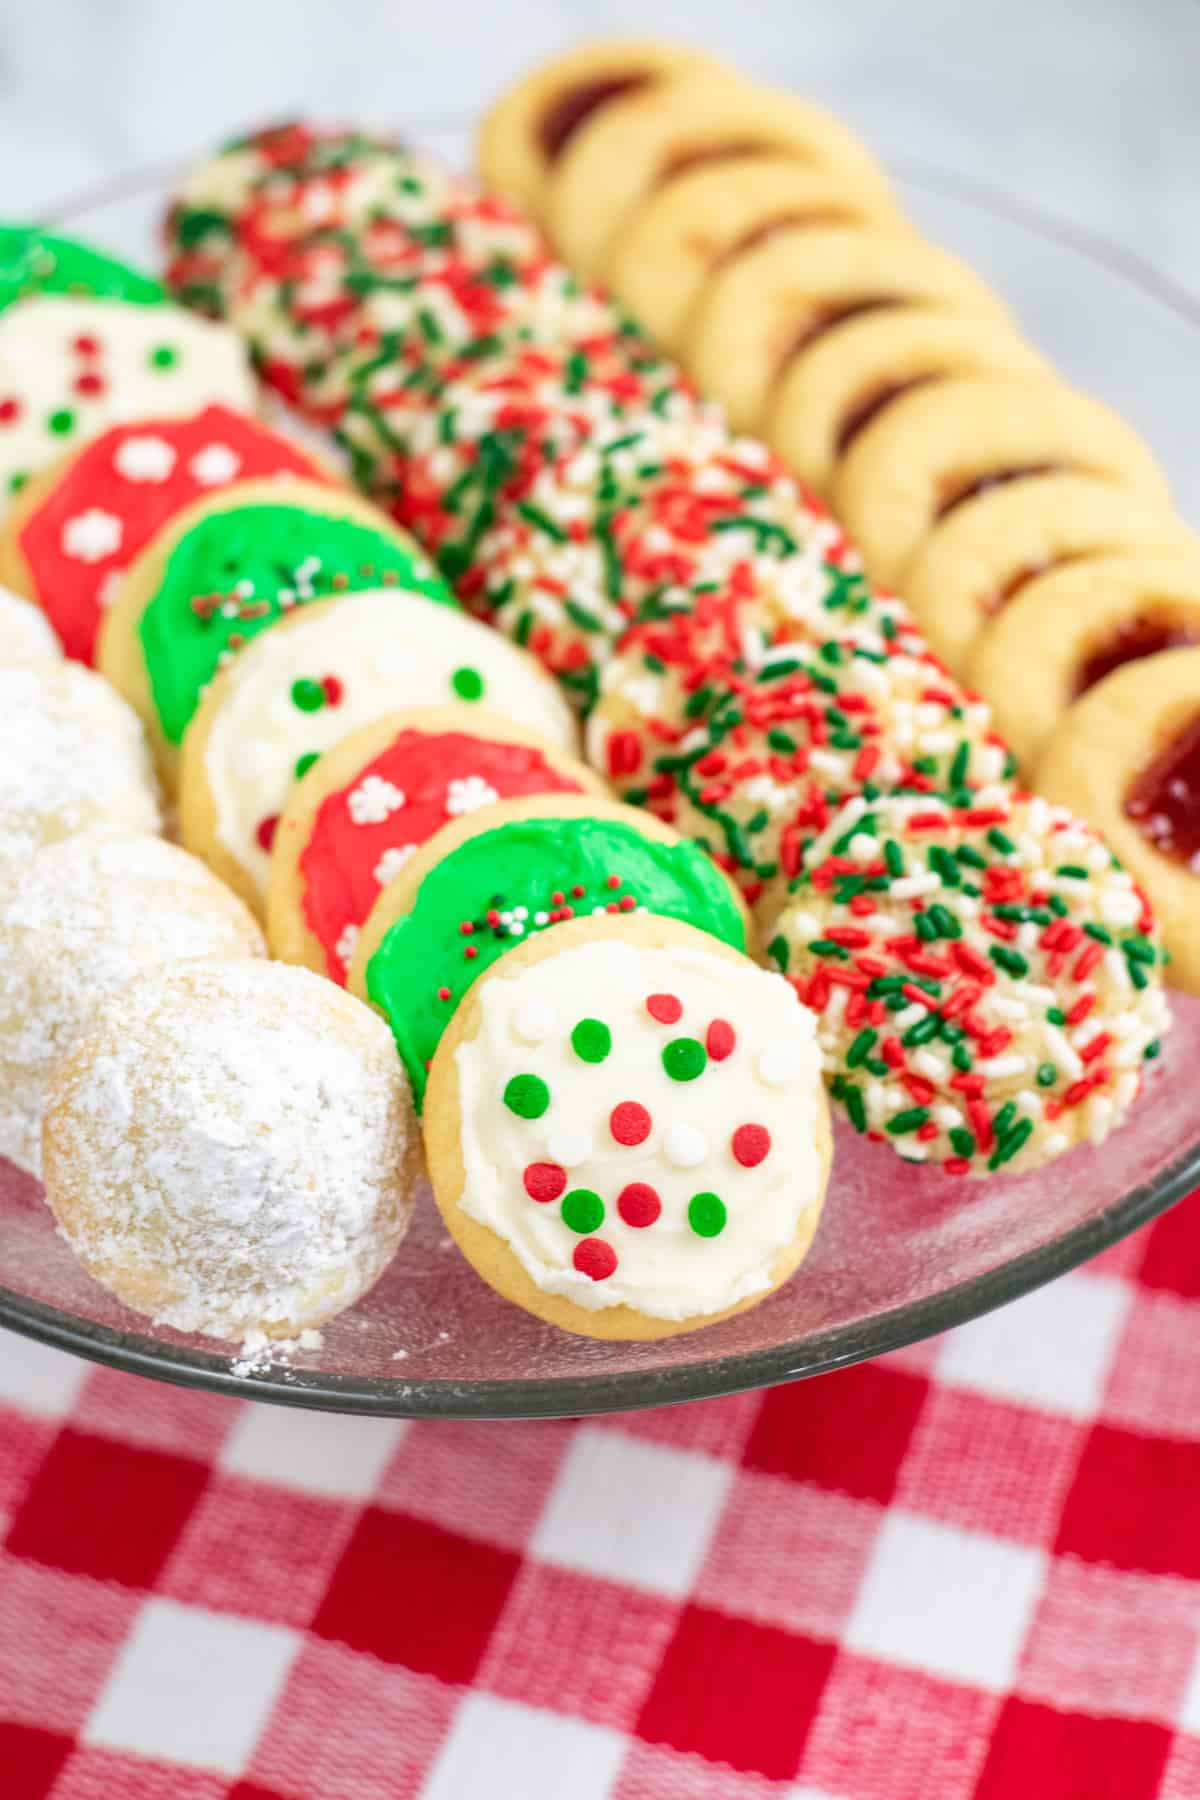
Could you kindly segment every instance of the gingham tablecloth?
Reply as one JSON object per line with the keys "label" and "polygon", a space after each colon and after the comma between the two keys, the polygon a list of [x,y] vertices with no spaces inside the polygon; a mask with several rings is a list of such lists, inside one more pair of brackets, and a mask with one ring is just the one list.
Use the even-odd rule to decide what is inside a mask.
{"label": "gingham tablecloth", "polygon": [[854,1370],[758,1395],[569,1424],[396,1423],[319,1417],[184,1392],[90,1366],[4,1334],[0,1344],[0,1797],[20,1800],[744,1800],[1195,1800],[1200,1793],[1200,1195],[1078,1273],[948,1336]]}

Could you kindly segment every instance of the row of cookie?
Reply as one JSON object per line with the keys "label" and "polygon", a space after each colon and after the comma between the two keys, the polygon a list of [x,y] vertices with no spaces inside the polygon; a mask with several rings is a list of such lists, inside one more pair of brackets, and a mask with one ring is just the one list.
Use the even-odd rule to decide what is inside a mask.
{"label": "row of cookie", "polygon": [[[834,609],[827,601],[763,632],[759,568],[751,566],[744,586],[688,593],[682,611],[653,608],[629,635],[649,638],[630,653],[640,660],[627,682],[618,676],[597,709],[591,746],[600,766],[625,780],[630,797],[655,804],[756,886],[801,873],[804,852],[840,802],[859,793],[870,799],[894,782],[935,793],[951,790],[958,804],[982,818],[1008,816],[1002,749],[988,738],[986,713],[971,708],[916,642],[896,643],[904,617],[864,594],[866,616],[840,638],[820,635]],[[443,376],[398,390],[388,419],[406,411],[419,421],[426,391],[433,392],[440,465],[430,453],[429,484],[435,498],[422,526],[436,542],[439,475],[453,502],[472,477],[472,460],[490,464],[497,418],[484,406],[476,440],[476,415],[442,403]],[[1106,1067],[1091,1104],[1077,1116],[1077,1134],[1098,1136],[1127,1108],[1135,1082],[1123,1081],[1119,1104],[1110,1103],[1117,1079]],[[948,1136],[969,1129],[948,1100],[932,1152],[955,1167],[986,1168],[994,1155],[984,1133],[969,1157]],[[971,1074],[1001,1120],[1025,1064],[987,1057]],[[538,435],[553,429],[568,408],[561,366],[539,345],[534,388],[548,360],[558,392],[534,394]],[[1144,932],[1138,974],[1148,965],[1156,1012],[1139,1039],[1139,1050],[1156,1041],[1162,1020],[1159,952]],[[542,467],[537,509],[570,545],[569,510],[560,521],[546,512],[547,486],[557,495],[560,464]],[[1001,1007],[1066,1012],[1078,999],[1072,991],[1061,1009],[1053,993],[999,997]],[[1062,1134],[1045,1128],[1029,1142],[1024,1161],[1068,1147]],[[507,404],[518,386],[516,362],[509,356],[498,391]],[[1064,1065],[1055,1068],[1051,1106],[1075,1086]],[[631,704],[643,727],[641,735],[622,720],[612,729],[613,708]],[[499,346],[493,341],[474,359],[485,377]],[[681,494],[694,500],[704,488],[691,471]],[[483,533],[471,530],[466,553],[476,555]],[[997,1031],[972,1015],[985,1040]],[[503,478],[485,496],[504,495]],[[575,387],[586,390],[586,366]],[[836,1070],[836,1042],[827,1051]],[[888,1092],[902,1093],[899,1077]]]}
{"label": "row of cookie", "polygon": [[903,591],[934,650],[994,704],[998,724],[1028,772],[1072,700],[1116,663],[1200,636],[1200,542],[1171,511],[1164,481],[1142,441],[1099,403],[1064,387],[1021,338],[996,295],[956,260],[918,238],[898,213],[880,174],[800,101],[756,87],[705,58],[656,44],[606,43],[571,53],[536,69],[498,102],[485,123],[478,148],[485,181],[526,204],[580,274],[605,281],[660,347],[679,356],[702,390],[724,401],[736,425],[759,431],[791,468],[833,503],[876,576]]}

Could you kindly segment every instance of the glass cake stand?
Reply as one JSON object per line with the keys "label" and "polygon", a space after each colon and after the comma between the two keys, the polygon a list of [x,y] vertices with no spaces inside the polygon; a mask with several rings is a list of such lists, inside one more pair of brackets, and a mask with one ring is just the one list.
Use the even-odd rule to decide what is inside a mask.
{"label": "glass cake stand", "polygon": [[[759,1307],[708,1329],[643,1346],[577,1339],[538,1322],[493,1294],[454,1249],[424,1187],[410,1234],[393,1266],[369,1296],[323,1331],[319,1347],[288,1349],[275,1360],[147,1324],[89,1280],[55,1232],[37,1182],[0,1162],[0,1324],[84,1356],[141,1374],[258,1400],[382,1416],[553,1417],[645,1406],[729,1393],[830,1370],[944,1330],[1016,1297],[1077,1265],[1162,1212],[1200,1183],[1200,1117],[1193,1076],[1200,1058],[1200,1001],[1179,996],[1174,1027],[1131,1124],[1100,1150],[1081,1149],[1043,1172],[971,1183],[903,1165],[888,1147],[867,1144],[839,1124],[833,1179],[815,1246],[796,1277]],[[980,191],[934,169],[900,166],[900,188],[910,211],[932,238],[959,251],[1009,297],[1025,328],[1070,379],[1103,395],[1142,429],[1171,473],[1183,513],[1200,520],[1200,460],[1193,455],[1194,422],[1181,399],[1180,375],[1200,354],[1200,305],[1122,252],[1000,195]],[[105,247],[154,264],[157,227],[176,169],[142,173],[57,208],[53,222]],[[465,162],[466,129],[420,133],[437,150]]]}

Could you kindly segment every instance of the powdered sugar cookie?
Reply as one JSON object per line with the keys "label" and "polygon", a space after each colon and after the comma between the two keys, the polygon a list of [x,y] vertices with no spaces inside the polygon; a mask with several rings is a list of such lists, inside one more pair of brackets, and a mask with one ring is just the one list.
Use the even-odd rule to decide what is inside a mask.
{"label": "powdered sugar cookie", "polygon": [[97,665],[142,715],[168,780],[176,775],[179,745],[206,686],[260,631],[285,614],[337,593],[386,589],[421,595],[457,611],[456,603],[416,545],[372,506],[354,496],[308,483],[289,483],[286,493],[272,481],[244,484],[188,508],[153,539],[129,567],[103,622]]}
{"label": "powdered sugar cookie", "polygon": [[556,161],[546,186],[544,219],[550,237],[563,259],[585,279],[602,279],[607,257],[642,200],[663,180],[695,163],[756,152],[786,154],[838,177],[848,189],[886,195],[890,188],[878,164],[856,137],[832,115],[794,95],[758,87],[726,69],[700,69],[617,96],[582,122]]}
{"label": "powdered sugar cookie", "polygon": [[1041,377],[964,375],[923,386],[899,398],[857,436],[839,465],[832,502],[877,580],[903,589],[906,567],[931,531],[961,505],[991,487],[1059,470],[1088,473],[1134,489],[1151,503],[1170,504],[1166,481],[1149,448],[1131,426],[1096,398]]}
{"label": "powdered sugar cookie", "polygon": [[858,434],[891,403],[913,388],[949,375],[998,371],[1029,375],[1047,370],[1044,361],[1005,320],[976,313],[894,306],[845,319],[787,362],[769,404],[763,428],[765,436],[784,462],[816,492],[827,495],[833,484],[838,464]]}
{"label": "powdered sugar cookie", "polygon": [[1189,553],[1145,552],[1093,557],[1064,565],[1030,581],[975,639],[967,665],[967,680],[992,703],[996,723],[1025,769],[1034,769],[1042,749],[1075,701],[1120,667],[1163,651],[1200,643],[1200,547]]}
{"label": "powdered sugar cookie", "polygon": [[351,991],[372,1001],[388,1019],[420,1105],[427,1067],[455,1006],[480,974],[524,938],[583,913],[625,915],[644,911],[694,924],[742,950],[746,941],[746,915],[728,881],[703,851],[646,815],[590,796],[549,795],[488,805],[444,827],[407,861],[381,894],[359,935],[348,979]]}
{"label": "powdered sugar cookie", "polygon": [[28,479],[64,453],[117,421],[192,412],[213,402],[244,411],[254,410],[255,388],[243,345],[230,330],[169,305],[141,305],[112,300],[52,295],[23,299],[0,314],[0,511]]}
{"label": "powdered sugar cookie", "polygon": [[1116,669],[1071,706],[1044,748],[1036,770],[1037,785],[1053,800],[1085,817],[1104,837],[1155,908],[1171,958],[1167,974],[1172,985],[1200,994],[1200,939],[1197,934],[1200,900],[1200,647],[1167,650]]}
{"label": "powdered sugar cookie", "polygon": [[653,1338],[709,1324],[756,1303],[795,1272],[815,1233],[829,1172],[830,1138],[812,1015],[797,1004],[786,984],[712,939],[678,922],[638,915],[629,919],[583,920],[518,948],[473,987],[443,1038],[430,1075],[425,1114],[428,1163],[437,1201],[453,1237],[485,1281],[526,1309],[570,1331],[605,1338]]}
{"label": "powdered sugar cookie", "polygon": [[165,291],[158,281],[115,258],[71,238],[42,230],[38,226],[0,224],[0,310],[30,295],[60,294],[109,298],[132,303],[155,304],[166,301]]}
{"label": "powdered sugar cookie", "polygon": [[49,660],[32,665],[0,667],[0,859],[23,858],[38,847],[91,827],[108,825],[136,832],[157,832],[160,820],[151,760],[138,718],[102,678],[76,664]]}
{"label": "powdered sugar cookie", "polygon": [[1146,550],[1195,551],[1197,536],[1162,502],[1097,475],[1062,470],[991,486],[957,506],[930,531],[908,562],[904,577],[905,595],[932,649],[956,672],[964,670],[972,643],[989,622],[1034,579],[1080,557]]}
{"label": "powdered sugar cookie", "polygon": [[884,192],[849,187],[836,171],[808,165],[792,156],[751,152],[688,167],[661,183],[638,207],[611,248],[603,272],[605,284],[628,309],[641,328],[664,349],[677,353],[683,345],[689,316],[709,280],[727,264],[778,231],[789,227],[878,226],[902,232],[905,223],[894,200]]}
{"label": "powdered sugar cookie", "polygon": [[429,837],[447,823],[497,801],[553,792],[607,796],[607,785],[549,740],[486,706],[457,703],[390,714],[356,730],[323,753],[292,788],[272,839],[266,926],[273,956],[302,963],[344,984],[360,929],[383,889]]}
{"label": "powdered sugar cookie", "polygon": [[717,66],[699,51],[654,40],[609,40],[581,45],[539,65],[506,90],[486,113],[475,144],[480,174],[485,185],[540,218],[545,187],[554,167],[582,125],[615,99],[662,83],[683,71],[702,66]]}
{"label": "powdered sugar cookie", "polygon": [[100,622],[125,570],[156,533],[185,508],[235,483],[265,478],[323,480],[326,472],[317,460],[290,439],[251,418],[218,404],[185,418],[140,419],[115,426],[44,470],[23,488],[0,533],[0,577],[43,607],[69,656],[92,662]]}
{"label": "powdered sugar cookie", "polygon": [[939,308],[1009,322],[1009,311],[987,284],[958,258],[903,231],[832,226],[784,229],[732,261],[709,282],[690,317],[681,359],[702,392],[721,401],[736,429],[761,430],[774,390],[791,358],[803,353],[846,319],[881,307]]}
{"label": "powdered sugar cookie", "polygon": [[180,803],[182,840],[255,906],[264,904],[274,831],[294,781],[344,735],[408,704],[488,701],[499,711],[524,720],[562,749],[575,745],[574,720],[556,685],[531,657],[475,620],[422,594],[398,588],[351,594],[303,609],[262,636],[217,674],[186,733],[181,768]]}
{"label": "powdered sugar cookie", "polygon": [[376,1281],[400,1245],[411,1213],[416,1137],[409,1094],[385,1027],[370,1011],[310,972],[273,962],[198,962],[143,975],[102,1007],[55,1072],[42,1135],[46,1195],[61,1230],[89,1273],[128,1306],[178,1330],[237,1340],[255,1332],[283,1338],[321,1324],[358,1300]]}
{"label": "powdered sugar cookie", "polygon": [[207,957],[264,956],[263,936],[246,908],[199,861],[161,838],[88,830],[39,849],[22,865],[20,882],[7,884],[0,899],[0,1152],[31,1172],[39,1173],[41,1122],[46,1087],[54,1064],[99,1009],[141,971],[165,964]]}
{"label": "powdered sugar cookie", "polygon": [[42,611],[28,600],[4,587],[0,587],[0,666],[36,664],[61,660],[62,652],[58,639]]}

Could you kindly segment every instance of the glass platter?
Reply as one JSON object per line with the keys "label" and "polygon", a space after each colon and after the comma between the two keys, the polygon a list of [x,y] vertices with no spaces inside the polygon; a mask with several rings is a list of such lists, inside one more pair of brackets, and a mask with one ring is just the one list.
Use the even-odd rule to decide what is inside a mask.
{"label": "glass platter", "polygon": [[[385,1416],[552,1417],[651,1405],[728,1393],[826,1371],[942,1331],[1051,1280],[1151,1219],[1200,1184],[1200,1121],[1189,1071],[1200,1061],[1200,1001],[1177,996],[1175,1028],[1131,1123],[1100,1150],[1080,1149],[1042,1173],[970,1183],[902,1165],[888,1147],[869,1145],[839,1125],[834,1174],[816,1245],[796,1277],[758,1308],[708,1329],[644,1346],[577,1339],[543,1325],[493,1294],[451,1246],[426,1188],[408,1238],[391,1270],[363,1302],[323,1330],[320,1349],[289,1350],[275,1362],[155,1326],[127,1311],[85,1276],[55,1232],[37,1183],[0,1161],[0,1324],[90,1358],[146,1375],[264,1401]],[[1143,430],[1171,474],[1184,515],[1200,521],[1200,460],[1193,455],[1194,421],[1180,399],[1180,377],[1200,351],[1200,305],[1124,253],[1033,211],[1020,201],[979,190],[942,171],[894,164],[903,198],[921,228],[968,259],[1008,297],[1025,328],[1068,378],[1103,395]],[[55,208],[54,223],[153,265],[156,229],[175,170],[155,170]],[[467,131],[451,127],[417,133],[437,150],[465,162]]]}

